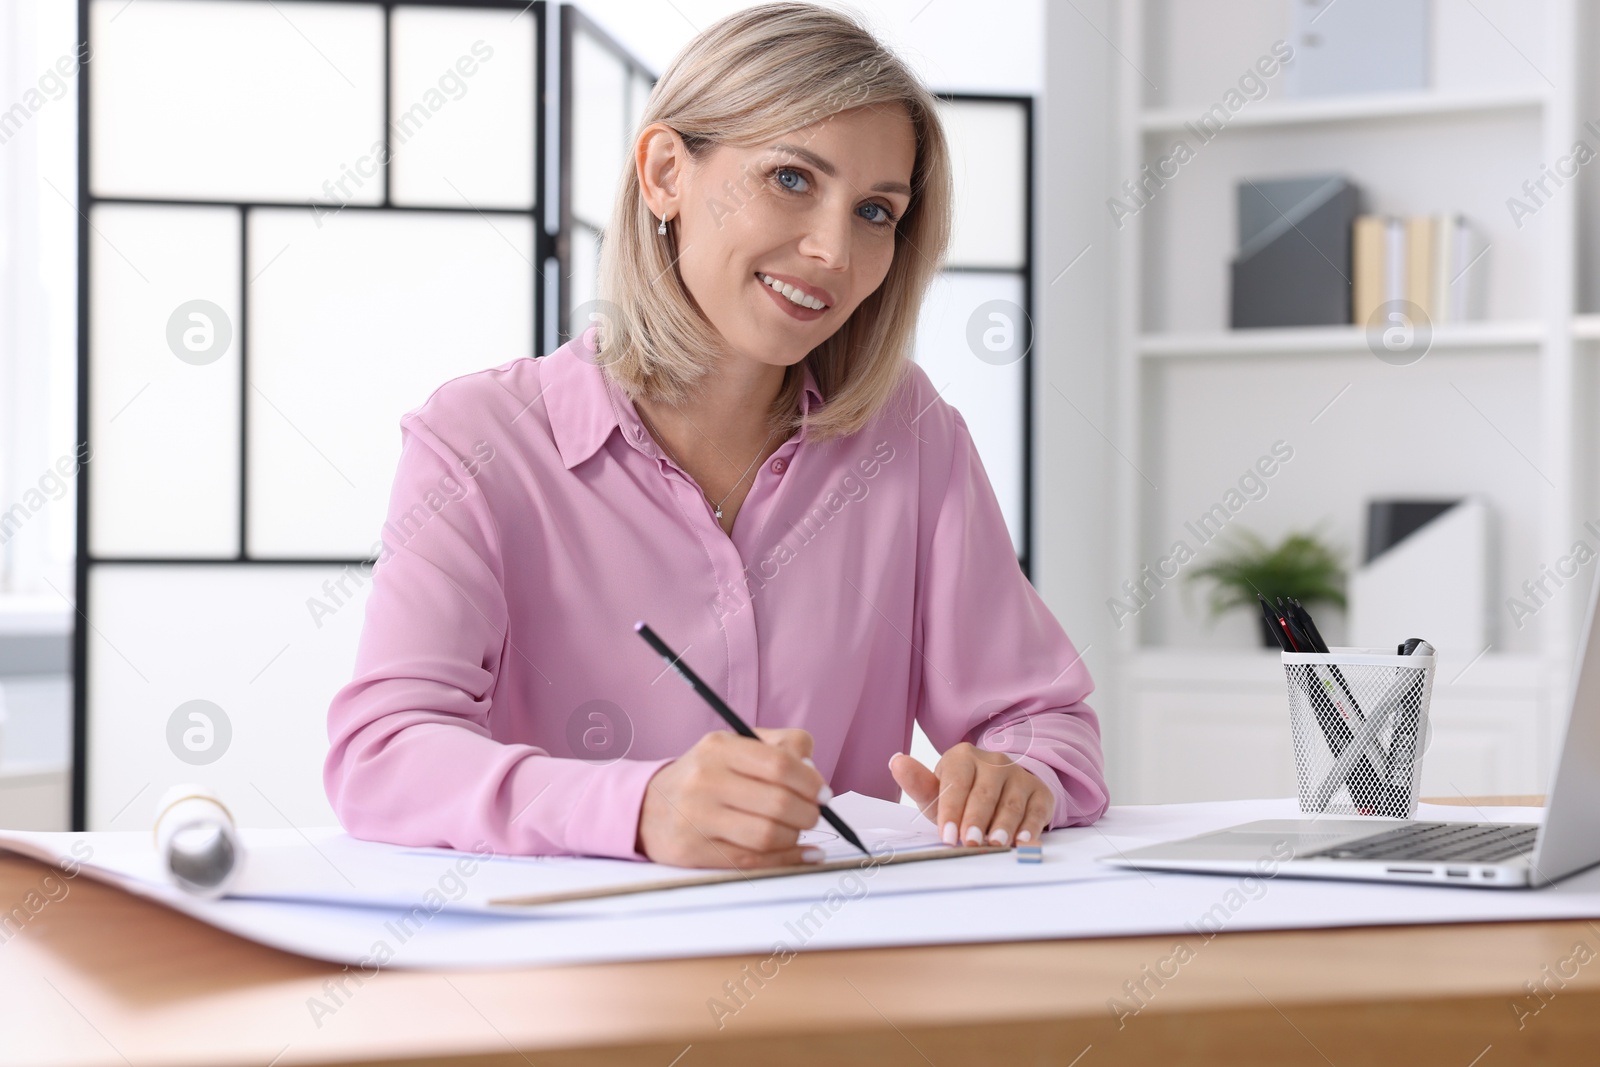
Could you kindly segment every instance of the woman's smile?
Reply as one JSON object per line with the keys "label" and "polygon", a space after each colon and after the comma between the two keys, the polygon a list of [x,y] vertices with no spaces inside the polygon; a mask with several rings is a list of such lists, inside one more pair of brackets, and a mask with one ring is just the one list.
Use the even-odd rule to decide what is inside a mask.
{"label": "woman's smile", "polygon": [[[756,283],[783,311],[793,318],[803,322],[814,322],[828,313],[829,305],[818,308],[808,307],[796,302],[767,283],[763,278],[774,277],[757,272],[753,277]],[[796,291],[795,295],[806,298],[807,294]]]}

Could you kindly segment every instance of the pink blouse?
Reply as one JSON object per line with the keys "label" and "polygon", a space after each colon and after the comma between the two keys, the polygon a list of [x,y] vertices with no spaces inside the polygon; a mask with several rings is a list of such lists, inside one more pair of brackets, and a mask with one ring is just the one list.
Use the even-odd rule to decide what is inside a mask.
{"label": "pink blouse", "polygon": [[[962,741],[1011,754],[1055,794],[1052,827],[1093,822],[1108,808],[1097,716],[1084,702],[1093,684],[1075,648],[1020,569],[1002,514],[965,422],[914,363],[891,403],[854,436],[816,444],[800,430],[758,469],[729,536],[699,488],[653,441],[627,398],[596,363],[593,327],[543,359],[520,358],[448,381],[401,419],[402,446],[352,679],[331,700],[324,787],[344,827],[357,838],[518,854],[562,853],[644,859],[634,848],[640,805],[650,776],[723,722],[632,630],[637,619],[647,623],[752,726],[805,728],[815,737],[814,763],[835,790],[900,799],[886,761],[909,747],[914,719],[941,752]],[[824,402],[806,363],[803,411]]]}

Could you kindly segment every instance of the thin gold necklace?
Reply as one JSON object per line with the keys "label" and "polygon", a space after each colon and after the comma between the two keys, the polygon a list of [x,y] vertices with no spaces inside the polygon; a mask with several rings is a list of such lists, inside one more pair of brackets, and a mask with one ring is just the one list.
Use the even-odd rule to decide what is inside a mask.
{"label": "thin gold necklace", "polygon": [[[772,430],[768,435],[752,460],[738,480],[721,501],[712,502],[702,487],[702,493],[708,502],[713,504],[716,519],[720,521],[723,517],[722,504],[735,492],[757,463],[776,430]],[[642,408],[634,405],[657,441],[679,467],[687,472],[685,466],[672,450],[666,445],[664,437],[649,418]]]}

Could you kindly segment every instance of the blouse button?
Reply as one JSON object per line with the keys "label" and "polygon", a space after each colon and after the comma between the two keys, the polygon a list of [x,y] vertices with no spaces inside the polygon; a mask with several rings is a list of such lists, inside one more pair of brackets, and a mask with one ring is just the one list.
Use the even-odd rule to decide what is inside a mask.
{"label": "blouse button", "polygon": [[781,475],[787,467],[787,461],[781,457],[773,460],[771,464],[771,469],[774,474]]}

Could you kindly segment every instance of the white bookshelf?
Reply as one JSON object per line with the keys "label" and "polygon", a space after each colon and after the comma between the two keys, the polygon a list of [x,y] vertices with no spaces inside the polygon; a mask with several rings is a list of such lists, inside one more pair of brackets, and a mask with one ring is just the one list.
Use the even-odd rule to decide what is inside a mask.
{"label": "white bookshelf", "polygon": [[[1540,89],[1527,90],[1441,93],[1437,92],[1375,93],[1358,97],[1302,99],[1242,109],[1228,124],[1233,127],[1297,126],[1318,123],[1397,121],[1443,116],[1538,110],[1548,102],[1550,94]],[[1179,132],[1196,117],[1194,108],[1148,108],[1141,112],[1139,123],[1145,133]]]}
{"label": "white bookshelf", "polygon": [[[1276,356],[1291,357],[1302,354],[1336,354],[1372,358],[1365,331],[1354,326],[1314,326],[1285,329],[1262,329],[1142,334],[1138,340],[1138,355],[1148,359],[1211,358],[1237,356]],[[1475,322],[1445,325],[1434,329],[1427,358],[1437,353],[1516,350],[1535,351],[1546,337],[1544,324],[1536,320],[1493,322]],[[1600,318],[1596,318],[1596,336],[1600,338]]]}
{"label": "white bookshelf", "polygon": [[[1288,100],[1281,73],[1112,235],[1114,507],[1107,595],[1156,559],[1181,525],[1276,439],[1293,440],[1297,457],[1262,501],[1241,511],[1235,522],[1272,538],[1320,524],[1357,567],[1366,498],[1488,494],[1498,521],[1496,637],[1487,650],[1444,663],[1434,698],[1435,737],[1423,784],[1434,792],[1532,792],[1544,788],[1585,597],[1577,582],[1519,630],[1508,624],[1504,603],[1522,580],[1569,551],[1587,519],[1598,517],[1592,422],[1600,376],[1600,283],[1587,257],[1600,264],[1599,160],[1544,203],[1524,227],[1513,226],[1504,203],[1542,165],[1566,155],[1600,100],[1583,81],[1576,55],[1594,31],[1573,0],[1435,0],[1437,47],[1510,48],[1503,61],[1479,63],[1453,52],[1434,67],[1450,81],[1426,92]],[[1486,319],[1436,327],[1427,356],[1409,368],[1383,364],[1354,325],[1235,331],[1227,328],[1227,264],[1234,251],[1234,188],[1239,179],[1342,171],[1363,188],[1369,211],[1409,215],[1461,210],[1485,228],[1493,250]],[[1212,626],[1180,576],[1111,637],[1111,684],[1119,706],[1107,722],[1108,752],[1123,801],[1141,802],[1293,792],[1283,681],[1274,653],[1256,649],[1256,621],[1240,611]],[[1131,0],[1107,6],[1116,51],[1109,190],[1164,154],[1249,62],[1288,34],[1286,1],[1219,0],[1198,11],[1175,0]],[[1501,23],[1504,34],[1475,33],[1473,19]],[[1322,626],[1340,644],[1343,619]]]}
{"label": "white bookshelf", "polygon": [[[1277,652],[1242,649],[1210,654],[1170,649],[1141,651],[1130,659],[1125,689],[1131,696],[1121,710],[1129,720],[1125,739],[1139,748],[1143,757],[1124,782],[1123,791],[1151,803],[1293,795],[1295,788],[1282,670]],[[1432,726],[1424,759],[1422,793],[1429,796],[1518,793],[1528,779],[1540,775],[1551,738],[1528,715],[1508,710],[1527,706],[1530,692],[1537,692],[1542,668],[1538,656],[1507,655],[1484,657],[1471,664],[1441,664],[1430,716]],[[1222,773],[1196,773],[1201,761]]]}
{"label": "white bookshelf", "polygon": [[[1131,661],[1131,675],[1139,680],[1176,686],[1194,683],[1228,686],[1265,682],[1280,689],[1284,686],[1279,652],[1275,650],[1240,648],[1221,652],[1155,648],[1141,650]],[[1539,660],[1537,656],[1504,654],[1486,656],[1474,662],[1441,664],[1438,683],[1441,687],[1458,687],[1484,694],[1518,692],[1538,684]]]}

